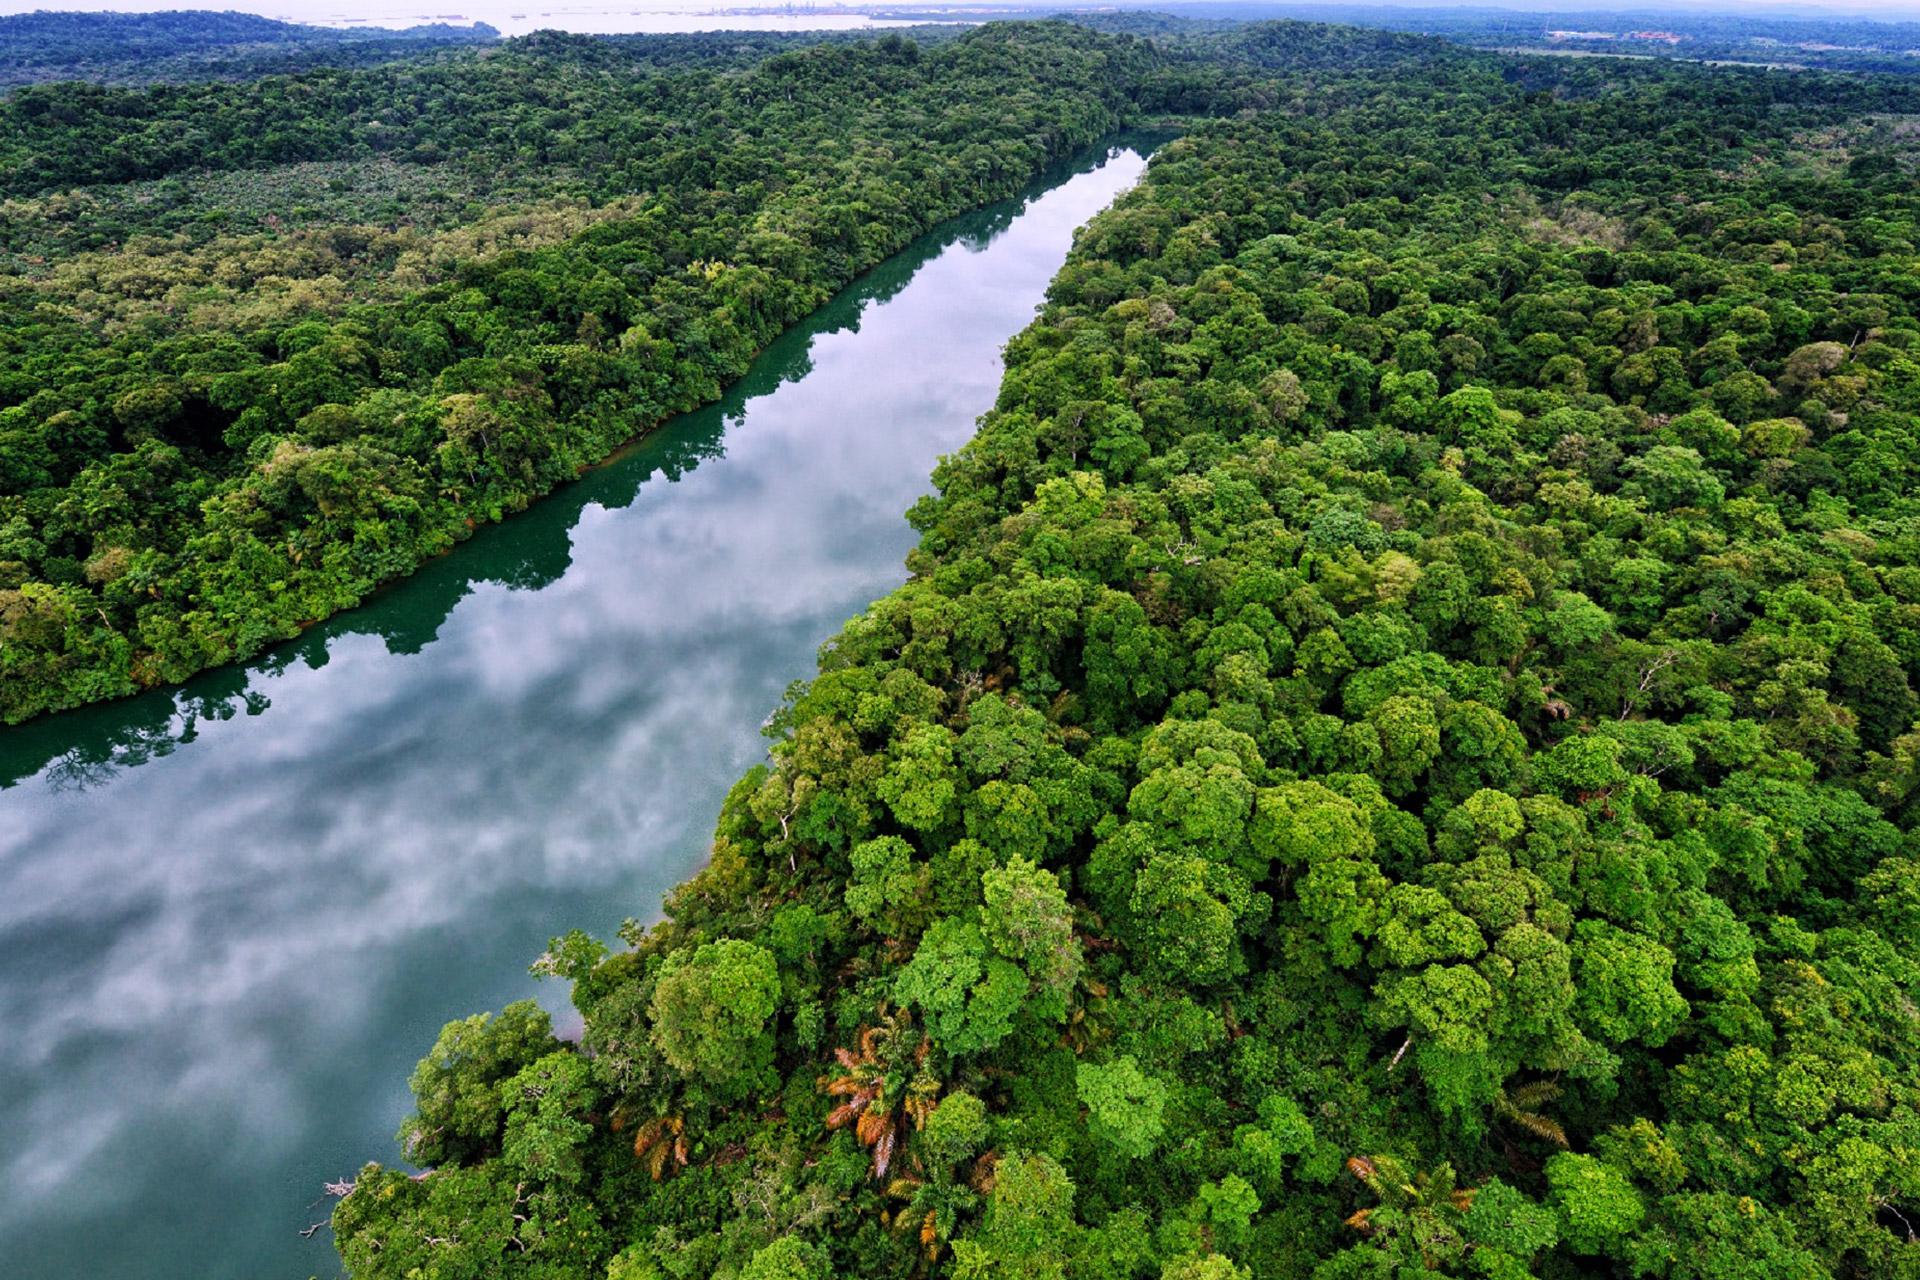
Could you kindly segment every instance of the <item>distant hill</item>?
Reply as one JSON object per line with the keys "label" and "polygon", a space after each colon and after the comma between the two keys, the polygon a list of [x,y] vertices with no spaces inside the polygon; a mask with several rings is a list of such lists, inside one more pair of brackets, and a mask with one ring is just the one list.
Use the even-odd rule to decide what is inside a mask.
{"label": "distant hill", "polygon": [[1326,3],[1310,0],[1157,0],[1149,6],[1115,5],[1108,0],[1075,0],[1070,4],[966,2],[957,4],[879,5],[857,9],[873,17],[921,21],[1062,18],[1106,32],[1165,38],[1218,34],[1249,22],[1280,20],[1343,25],[1429,35],[1488,50],[1582,57],[1602,55],[1850,72],[1920,75],[1920,25],[1890,8],[1882,17],[1784,13],[1762,7],[1752,12],[1680,11],[1630,5],[1620,9],[1585,9],[1578,0],[1524,0],[1531,8],[1425,4]]}
{"label": "distant hill", "polygon": [[289,23],[238,12],[176,11],[149,13],[39,12],[0,18],[0,86],[64,79],[131,82],[210,77],[239,79],[314,65],[364,65],[416,54],[435,45],[466,46],[498,40],[498,30],[484,23],[466,27],[438,23],[399,30],[373,29],[346,30]]}

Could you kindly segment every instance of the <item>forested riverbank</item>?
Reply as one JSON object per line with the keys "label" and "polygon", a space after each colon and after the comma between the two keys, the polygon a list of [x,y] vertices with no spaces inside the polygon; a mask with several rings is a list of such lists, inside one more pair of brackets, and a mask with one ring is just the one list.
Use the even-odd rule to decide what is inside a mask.
{"label": "forested riverbank", "polygon": [[713,400],[767,342],[855,276],[943,218],[1009,194],[1049,164],[1122,124],[1154,55],[1143,42],[1051,25],[994,27],[928,50],[900,39],[779,54],[740,72],[644,71],[593,41],[543,37],[468,60],[135,90],[35,85],[0,102],[8,278],[0,303],[0,715],[9,721],[178,679],[288,637],[532,500],[662,418]]}
{"label": "forested riverbank", "polygon": [[1278,24],[1183,46],[1171,78],[1227,116],[1162,149],[1142,186],[1084,231],[1039,320],[1011,346],[1000,401],[914,513],[913,581],[856,618],[823,650],[819,675],[771,720],[772,760],[741,778],[721,812],[708,866],[614,949],[579,932],[558,938],[535,968],[570,982],[585,1032],[563,1044],[531,1003],[449,1026],[417,1071],[403,1148],[425,1177],[368,1166],[334,1211],[342,1255],[355,1275],[1116,1277],[1879,1277],[1920,1275],[1907,1223],[1920,1203],[1914,811],[1920,578],[1913,492],[1920,377],[1912,88],[1901,82],[1503,60],[1382,37],[1371,59],[1327,64],[1328,32]]}
{"label": "forested riverbank", "polygon": [[[1031,319],[1077,228],[1139,176],[1143,141],[1052,167],[1018,197],[940,225],[774,341],[718,403],[670,421],[546,498],[295,640],[170,688],[43,718],[0,732],[0,987],[9,1034],[0,1045],[0,1174],[19,1189],[0,1206],[0,1254],[8,1276],[139,1276],[146,1280],[242,1280],[340,1273],[330,1234],[299,1235],[329,1211],[322,1187],[390,1148],[410,1068],[444,1021],[540,992],[526,968],[560,921],[611,935],[625,915],[700,869],[711,823],[733,780],[765,754],[759,726],[791,681],[811,674],[820,639],[902,580],[915,536],[903,517],[941,455],[961,446],[998,390],[1001,347]],[[177,1194],[187,1169],[197,1194]]]}
{"label": "forested riverbank", "polygon": [[[259,651],[532,501],[666,414],[714,400],[771,338],[942,214],[977,206],[1127,121],[1179,119],[1140,187],[1089,223],[1007,360],[997,402],[912,511],[911,579],[848,622],[764,726],[773,747],[721,803],[704,869],[606,940],[563,932],[533,968],[571,987],[577,1035],[529,1001],[450,1024],[414,1073],[400,1156],[334,1184],[333,1236],[353,1276],[575,1280],[951,1280],[1920,1279],[1920,401],[1920,82],[1906,78],[1493,55],[1413,36],[1294,23],[1197,28],[1122,17],[1100,25],[1000,23],[926,45],[898,37],[787,48],[536,37],[386,65],[140,89],[30,85],[0,103],[0,714],[11,720],[122,694]],[[622,716],[583,676],[549,714]],[[689,668],[683,733],[719,706]],[[477,680],[460,712],[486,720],[499,684]]]}

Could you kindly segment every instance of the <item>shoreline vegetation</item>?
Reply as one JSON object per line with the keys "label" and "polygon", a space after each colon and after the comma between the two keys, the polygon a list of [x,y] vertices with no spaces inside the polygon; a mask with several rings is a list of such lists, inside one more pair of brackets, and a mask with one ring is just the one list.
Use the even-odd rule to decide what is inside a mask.
{"label": "shoreline vegetation", "polygon": [[[704,868],[612,941],[562,933],[533,968],[569,985],[582,1032],[566,1043],[532,1001],[448,1024],[415,1071],[400,1157],[333,1185],[332,1238],[358,1280],[522,1276],[544,1280],[1421,1280],[1918,1280],[1920,1171],[1920,79],[1491,53],[1417,36],[1295,22],[1223,26],[1117,14],[1098,25],[998,23],[925,44],[895,36],[779,49],[629,44],[540,35],[474,54],[225,85],[28,86],[0,102],[6,280],[0,309],[0,712],[15,720],[251,651],[567,478],[633,418],[711,399],[773,334],[949,207],[973,207],[1131,120],[1182,118],[1139,184],[1080,231],[1034,322],[1008,344],[998,400],[913,509],[909,580],[848,622],[765,726],[771,750],[726,796]],[[253,207],[206,172],[267,173],[333,164],[302,207]]]}
{"label": "shoreline vegetation", "polygon": [[[240,713],[258,714],[279,706],[281,676],[328,665],[336,647],[358,635],[377,636],[389,651],[412,651],[439,643],[442,626],[471,591],[489,583],[539,590],[565,574],[574,527],[594,507],[623,510],[657,474],[677,482],[702,467],[733,461],[732,423],[784,384],[811,376],[816,337],[837,337],[845,328],[864,333],[870,307],[888,302],[960,234],[969,248],[990,243],[1027,211],[1026,203],[1110,159],[1114,147],[1150,151],[1173,135],[1152,130],[1126,130],[1049,168],[1014,196],[941,223],[865,274],[769,344],[719,400],[631,439],[512,519],[475,529],[474,535],[407,576],[376,587],[360,604],[243,663],[211,669],[183,683],[24,722],[7,730],[0,766],[0,791],[40,778],[59,790],[89,790],[197,739],[200,726]],[[793,674],[809,670],[816,636],[808,641]],[[845,619],[838,614],[818,620],[822,636]],[[846,613],[866,603],[864,598],[840,606]],[[915,469],[923,478],[935,459]]]}
{"label": "shoreline vegetation", "polygon": [[[0,360],[0,532],[0,717],[9,721],[135,692],[248,656],[348,607],[666,419],[714,400],[769,341],[858,275],[944,219],[1014,193],[1038,172],[1126,124],[1124,61],[1149,58],[1145,44],[1052,27],[991,30],[928,51],[898,39],[785,53],[739,75],[662,72],[625,83],[592,42],[558,39],[485,62],[135,91],[30,87],[0,105],[15,132],[3,167],[15,198],[5,246],[25,268],[0,294],[12,331]],[[429,164],[457,149],[476,194],[503,200],[483,166],[490,151],[513,165],[521,135],[537,120],[541,166],[560,160],[575,202],[501,216],[448,214],[444,228],[323,221],[282,232],[279,214],[196,209],[194,192],[166,186],[189,171],[385,154]],[[96,186],[130,179],[161,182],[158,213],[94,199]],[[411,121],[386,137],[375,114]],[[303,123],[346,114],[322,136]],[[383,197],[378,181],[345,202]],[[188,118],[213,137],[180,136]],[[748,130],[721,150],[721,130]],[[167,195],[184,202],[169,226]]]}
{"label": "shoreline vegetation", "polygon": [[1159,150],[1143,181],[1082,230],[1035,323],[1009,344],[999,401],[916,507],[909,582],[848,623],[766,727],[773,747],[723,804],[706,867],[612,945],[577,932],[556,937],[534,971],[570,983],[583,1033],[564,1044],[532,1002],[448,1025],[417,1070],[401,1147],[420,1174],[370,1165],[336,1187],[333,1233],[351,1274],[773,1280],[913,1276],[1195,1280],[1618,1277],[1851,1280],[1918,1273],[1903,1222],[1920,1203],[1916,758],[1920,758],[1920,541],[1914,535],[1920,368],[1914,171],[1912,82],[1476,55],[1428,42],[1280,23],[1167,41],[1159,88],[1205,119]]}

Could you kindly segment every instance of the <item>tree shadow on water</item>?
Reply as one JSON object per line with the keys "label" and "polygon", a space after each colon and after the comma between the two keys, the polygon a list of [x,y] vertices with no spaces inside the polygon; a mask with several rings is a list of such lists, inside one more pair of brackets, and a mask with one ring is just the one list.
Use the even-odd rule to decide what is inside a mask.
{"label": "tree shadow on water", "polygon": [[498,524],[484,526],[454,550],[374,593],[358,607],[330,618],[244,664],[212,669],[180,685],[54,715],[0,731],[0,790],[40,776],[51,791],[78,791],[106,784],[118,771],[156,760],[194,742],[203,724],[270,713],[270,681],[299,665],[316,671],[327,664],[335,644],[351,636],[375,635],[393,655],[417,655],[433,644],[459,602],[483,584],[537,591],[559,580],[571,566],[574,530],[589,505],[616,511],[631,506],[650,482],[675,483],[701,466],[724,458],[729,435],[750,428],[751,403],[811,373],[813,342],[824,334],[857,333],[865,310],[895,298],[924,266],[953,245],[978,254],[1012,226],[1033,200],[1074,177],[1093,171],[1126,147],[1147,151],[1157,138],[1129,134],[1047,170],[1019,195],[939,225],[863,275],[800,323],[775,340],[717,403],[670,420],[618,450],[604,463]]}

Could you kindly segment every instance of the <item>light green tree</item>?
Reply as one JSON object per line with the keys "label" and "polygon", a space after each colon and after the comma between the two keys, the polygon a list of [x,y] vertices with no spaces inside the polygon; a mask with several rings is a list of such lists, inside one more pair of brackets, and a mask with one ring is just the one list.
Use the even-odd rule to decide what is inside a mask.
{"label": "light green tree", "polygon": [[649,1007],[654,1045],[672,1067],[723,1096],[737,1096],[765,1084],[774,1049],[768,1026],[779,1000],[779,974],[773,955],[757,945],[735,938],[671,953],[663,966]]}
{"label": "light green tree", "polygon": [[1080,1101],[1088,1110],[1089,1131],[1127,1158],[1136,1160],[1152,1153],[1163,1133],[1168,1091],[1165,1085],[1141,1070],[1133,1055],[1125,1055],[1107,1064],[1080,1062],[1076,1068],[1076,1090]]}

